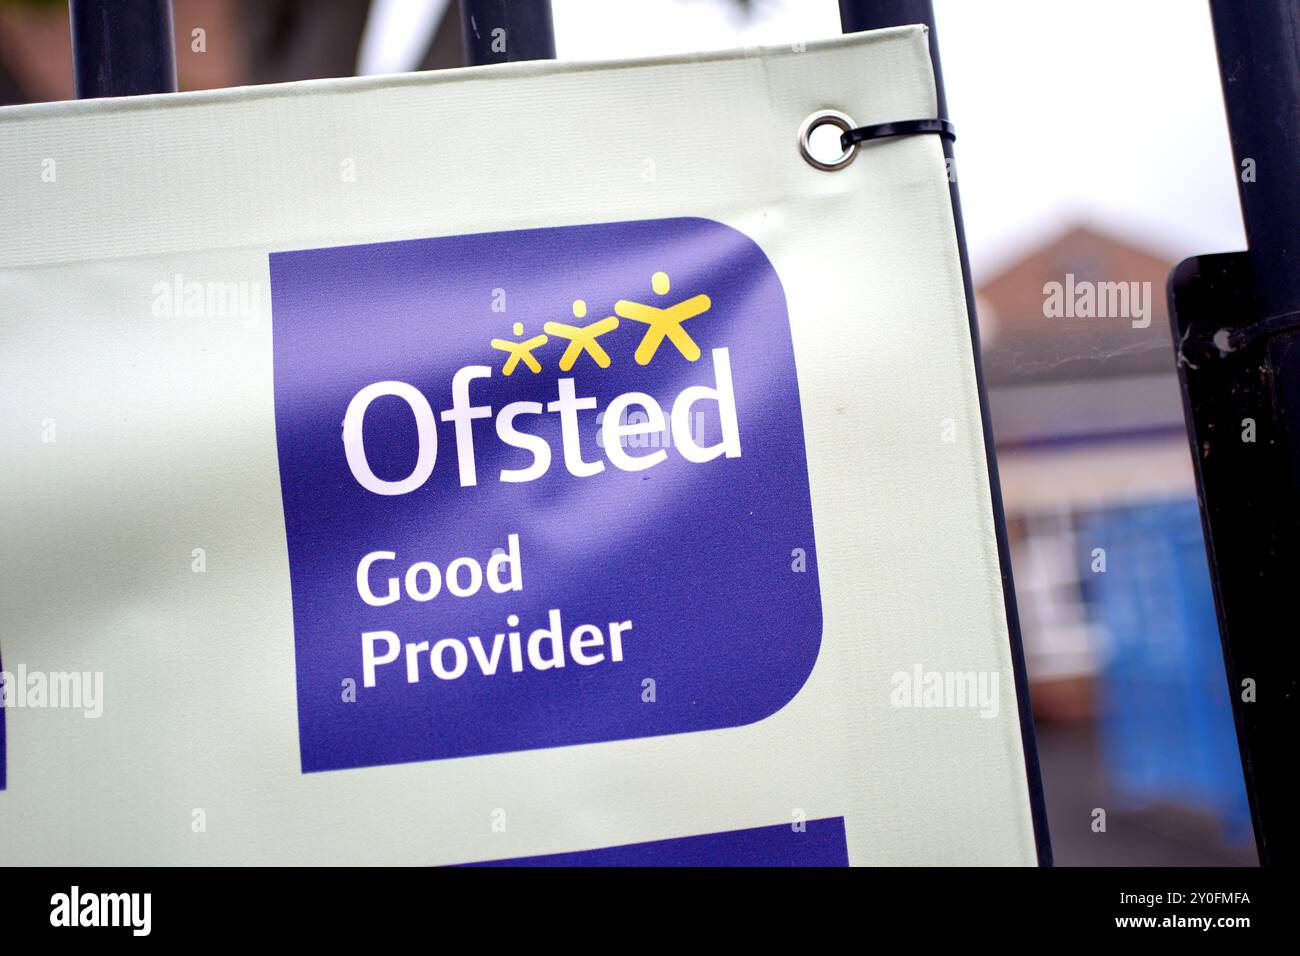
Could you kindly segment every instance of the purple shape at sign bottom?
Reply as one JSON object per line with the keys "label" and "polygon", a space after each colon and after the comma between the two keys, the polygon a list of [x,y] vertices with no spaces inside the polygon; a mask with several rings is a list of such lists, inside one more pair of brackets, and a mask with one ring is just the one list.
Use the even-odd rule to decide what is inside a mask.
{"label": "purple shape at sign bottom", "polygon": [[844,818],[836,817],[809,821],[802,824],[784,824],[589,850],[468,864],[466,866],[610,866],[666,867],[671,866],[720,867],[743,866],[800,866],[845,867],[849,865]]}

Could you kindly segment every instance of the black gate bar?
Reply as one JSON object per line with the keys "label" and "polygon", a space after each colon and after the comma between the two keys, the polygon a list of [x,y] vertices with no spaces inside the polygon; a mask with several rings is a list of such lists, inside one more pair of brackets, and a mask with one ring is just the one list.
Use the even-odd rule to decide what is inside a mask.
{"label": "black gate bar", "polygon": [[1177,265],[1169,280],[1170,314],[1228,678],[1258,848],[1262,864],[1294,863],[1300,856],[1300,777],[1294,770],[1298,726],[1300,645],[1294,633],[1300,562],[1300,5],[1293,0],[1212,0],[1210,5],[1248,251],[1195,257]]}
{"label": "black gate bar", "polygon": [[78,99],[176,92],[177,84],[171,0],[69,0],[75,93]]}
{"label": "black gate bar", "polygon": [[552,12],[550,0],[459,0],[462,33],[466,64],[472,66],[498,63],[556,58],[556,52]]}

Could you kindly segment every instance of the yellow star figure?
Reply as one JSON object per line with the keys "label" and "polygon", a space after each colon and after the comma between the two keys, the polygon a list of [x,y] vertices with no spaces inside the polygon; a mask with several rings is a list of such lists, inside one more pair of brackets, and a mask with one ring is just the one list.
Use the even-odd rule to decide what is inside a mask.
{"label": "yellow star figure", "polygon": [[[566,372],[571,370],[578,359],[585,350],[600,368],[608,368],[611,363],[610,356],[596,340],[600,336],[618,327],[619,321],[614,315],[581,327],[555,322],[546,322],[543,330],[551,335],[569,340],[569,344],[559,360],[559,368]],[[575,318],[584,318],[587,312],[586,303],[580,299],[574,301],[572,307]]]}
{"label": "yellow star figure", "polygon": [[[507,352],[509,356],[502,369],[504,375],[511,375],[521,360],[535,374],[540,373],[541,365],[532,354],[532,350],[548,342],[548,336],[542,334],[520,342],[513,342],[501,339],[492,339],[490,343],[493,348]],[[515,322],[513,328],[514,334],[518,336],[523,334],[523,323]]]}
{"label": "yellow star figure", "polygon": [[[711,306],[711,299],[706,295],[701,294],[669,307],[661,308],[624,300],[616,302],[614,310],[618,316],[646,324],[649,328],[634,354],[635,363],[643,366],[649,364],[665,337],[672,342],[687,360],[693,362],[699,359],[701,350],[680,323],[706,312]],[[670,290],[669,278],[665,272],[656,272],[652,278],[652,288],[658,295],[666,295]]]}

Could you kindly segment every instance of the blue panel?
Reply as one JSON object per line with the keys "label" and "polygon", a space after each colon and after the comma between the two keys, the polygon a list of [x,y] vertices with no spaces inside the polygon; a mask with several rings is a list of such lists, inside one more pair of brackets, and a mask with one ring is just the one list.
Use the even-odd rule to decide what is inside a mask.
{"label": "blue panel", "polygon": [[[1135,799],[1174,801],[1210,812],[1237,833],[1249,832],[1250,820],[1197,505],[1194,501],[1178,501],[1108,510],[1088,517],[1080,530],[1083,576],[1097,619],[1107,628],[1111,642],[1102,665],[1100,695],[1104,710],[1101,726],[1102,746],[1107,769],[1120,789]],[[1108,567],[1104,574],[1090,574],[1091,548],[1105,547]]]}

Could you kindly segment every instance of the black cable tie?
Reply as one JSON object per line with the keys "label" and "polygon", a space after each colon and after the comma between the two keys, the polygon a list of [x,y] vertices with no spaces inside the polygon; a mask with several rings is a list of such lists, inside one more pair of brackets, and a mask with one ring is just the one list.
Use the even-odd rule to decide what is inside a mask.
{"label": "black cable tie", "polygon": [[1276,336],[1300,331],[1300,310],[1271,316],[1234,329],[1220,328],[1211,336],[1194,335],[1190,328],[1185,343],[1210,355],[1215,351],[1224,356],[1263,343]]}
{"label": "black cable tie", "polygon": [[934,133],[953,141],[956,137],[954,125],[945,119],[931,118],[889,122],[853,128],[842,133],[840,140],[841,148],[846,151],[856,144],[872,140],[897,136]]}

